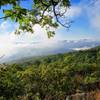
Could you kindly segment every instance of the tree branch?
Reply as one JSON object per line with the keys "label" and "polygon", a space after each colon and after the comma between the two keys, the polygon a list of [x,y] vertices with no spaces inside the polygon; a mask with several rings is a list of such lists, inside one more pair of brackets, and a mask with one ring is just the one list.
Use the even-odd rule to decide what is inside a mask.
{"label": "tree branch", "polygon": [[41,20],[43,19],[45,13],[50,6],[49,4],[43,11],[42,15]]}
{"label": "tree branch", "polygon": [[40,2],[41,2],[43,6],[49,6],[50,4],[49,5],[43,2],[43,0],[40,0]]}
{"label": "tree branch", "polygon": [[53,0],[51,0],[53,7],[53,12],[57,22],[62,26],[68,29],[70,26],[70,24],[68,24],[66,25],[59,21],[58,16],[55,10],[55,6],[57,5],[55,5]]}
{"label": "tree branch", "polygon": [[11,17],[12,15],[8,16],[5,16],[0,18],[1,19],[3,19]]}

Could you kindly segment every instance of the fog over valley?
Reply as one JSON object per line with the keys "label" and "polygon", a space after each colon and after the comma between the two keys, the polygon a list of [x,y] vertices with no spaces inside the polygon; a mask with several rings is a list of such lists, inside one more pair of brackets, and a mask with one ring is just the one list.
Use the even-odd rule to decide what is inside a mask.
{"label": "fog over valley", "polygon": [[59,41],[61,40],[57,41],[50,41],[46,42],[48,41],[44,42],[46,41],[42,42],[30,42],[32,43],[19,42],[11,43],[10,45],[10,42],[7,46],[7,44],[2,46],[0,46],[0,63],[7,62],[20,59],[25,58],[31,57],[34,56],[40,56],[49,55],[53,54],[64,53],[72,51],[84,50],[89,49],[93,47],[99,46],[100,45],[100,41],[96,40],[83,39],[81,40],[71,40],[69,41],[65,40]]}

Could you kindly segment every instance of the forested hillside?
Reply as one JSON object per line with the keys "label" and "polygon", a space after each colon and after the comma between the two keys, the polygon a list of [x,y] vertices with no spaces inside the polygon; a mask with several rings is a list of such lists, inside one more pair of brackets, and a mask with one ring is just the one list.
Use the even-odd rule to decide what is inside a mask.
{"label": "forested hillside", "polygon": [[33,58],[31,58],[25,61],[19,61],[23,63],[11,64],[1,64],[0,67],[0,100],[65,100],[68,94],[69,95],[77,93],[93,91],[99,90],[100,88],[100,47],[97,47],[95,48],[83,51],[72,52],[64,54],[53,55],[49,56]]}

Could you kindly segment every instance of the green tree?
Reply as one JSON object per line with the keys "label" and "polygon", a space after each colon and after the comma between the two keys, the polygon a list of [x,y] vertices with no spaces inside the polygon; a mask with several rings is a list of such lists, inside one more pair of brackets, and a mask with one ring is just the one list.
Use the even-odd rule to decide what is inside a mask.
{"label": "green tree", "polygon": [[62,20],[60,19],[64,19],[65,14],[67,10],[70,6],[70,0],[31,0],[33,1],[32,4],[32,9],[28,9],[24,7],[21,6],[21,3],[25,1],[28,1],[26,0],[0,0],[0,7],[4,6],[8,4],[11,6],[11,9],[8,9],[4,10],[3,8],[4,16],[5,17],[0,18],[1,19],[6,19],[11,18],[12,21],[20,23],[19,24],[19,28],[15,33],[17,34],[23,31],[24,32],[32,32],[33,34],[34,30],[31,28],[35,25],[38,24],[42,27],[46,29],[47,33],[49,38],[53,36],[56,33],[50,28],[56,28],[60,25],[61,25],[66,28],[69,28],[71,22],[68,22],[68,20],[64,23],[62,23],[66,21],[60,21]]}

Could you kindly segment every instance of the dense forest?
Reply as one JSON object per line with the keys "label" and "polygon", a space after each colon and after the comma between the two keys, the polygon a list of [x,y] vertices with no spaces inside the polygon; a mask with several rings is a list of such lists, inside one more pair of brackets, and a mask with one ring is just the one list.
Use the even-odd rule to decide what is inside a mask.
{"label": "dense forest", "polygon": [[63,54],[52,55],[38,58],[32,58],[26,61],[26,62],[22,60],[22,63],[10,64],[1,64],[0,67],[0,100],[65,100],[66,96],[69,95],[77,93],[81,93],[86,92],[99,90],[100,88],[100,47],[96,47],[88,50],[72,52]]}

